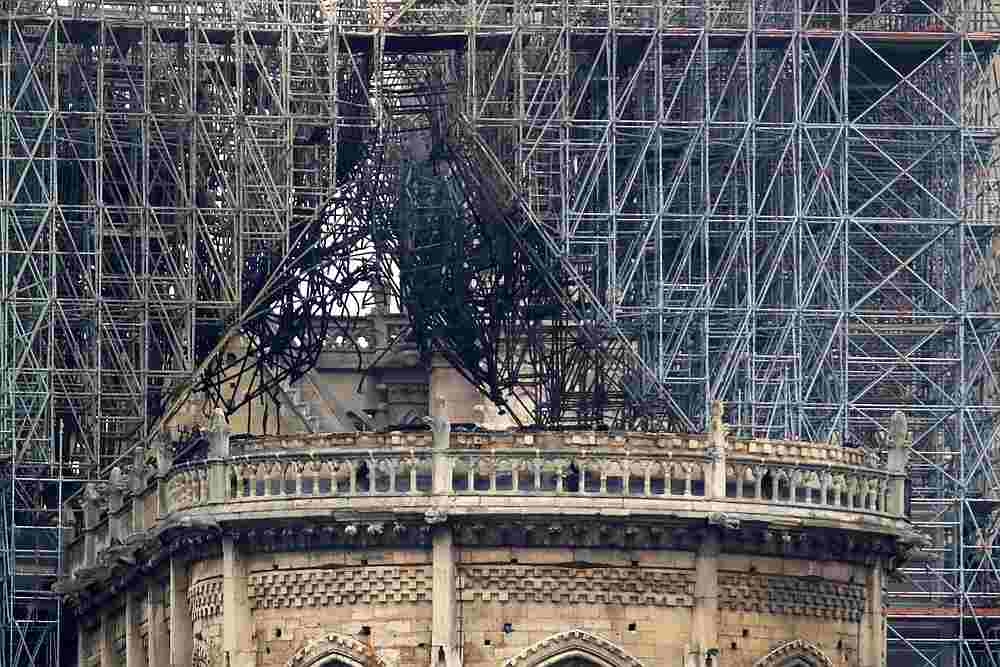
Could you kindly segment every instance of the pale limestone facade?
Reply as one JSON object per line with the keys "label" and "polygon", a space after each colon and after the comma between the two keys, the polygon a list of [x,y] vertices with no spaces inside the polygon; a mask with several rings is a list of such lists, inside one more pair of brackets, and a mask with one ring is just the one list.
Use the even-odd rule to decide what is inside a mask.
{"label": "pale limestone facade", "polygon": [[163,444],[149,460],[144,453],[102,493],[92,488],[84,507],[84,524],[69,546],[70,569],[60,588],[78,608],[79,667],[319,667],[327,665],[406,667],[668,666],[687,667],[879,667],[885,662],[883,579],[919,541],[904,516],[901,453],[885,466],[836,445],[734,440],[718,420],[705,435],[565,433],[449,433],[447,419],[437,418],[432,432],[360,433],[262,438],[236,446],[222,421],[210,425],[206,458],[176,464]]}

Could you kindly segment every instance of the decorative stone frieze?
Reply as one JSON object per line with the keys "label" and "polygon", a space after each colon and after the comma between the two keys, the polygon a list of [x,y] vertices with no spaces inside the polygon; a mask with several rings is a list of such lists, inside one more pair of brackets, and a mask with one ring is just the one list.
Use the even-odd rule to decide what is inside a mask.
{"label": "decorative stone frieze", "polygon": [[223,596],[223,583],[220,577],[193,584],[188,591],[187,597],[192,620],[206,619],[222,614]]}
{"label": "decorative stone frieze", "polygon": [[805,616],[856,622],[860,620],[865,608],[865,587],[859,584],[834,582],[813,577],[801,577],[755,574],[739,572],[719,572],[719,595],[721,608],[737,611]]}
{"label": "decorative stone frieze", "polygon": [[854,563],[864,563],[894,554],[898,548],[892,537],[877,534],[807,527],[788,528],[760,522],[740,521],[737,528],[734,519],[708,516],[701,523],[632,521],[620,518],[616,519],[530,521],[526,520],[454,521],[455,543],[464,547],[518,546],[529,547],[638,549],[692,551],[702,542],[707,531],[722,527],[725,550],[732,553],[823,560],[832,558]]}
{"label": "decorative stone frieze", "polygon": [[430,602],[431,598],[431,566],[385,566],[373,567],[340,568],[332,570],[284,570],[251,575],[249,579],[248,595],[254,608],[277,608],[322,607],[336,605],[410,603]]}
{"label": "decorative stone frieze", "polygon": [[604,604],[691,607],[694,603],[694,572],[687,570],[656,568],[631,569],[608,567],[583,568],[575,567],[504,565],[468,566],[460,568],[458,584],[462,601],[555,603],[560,604]]}
{"label": "decorative stone frieze", "polygon": [[535,644],[504,663],[504,667],[534,667],[545,664],[557,656],[583,655],[598,659],[597,664],[608,664],[620,667],[643,667],[642,663],[613,642],[581,630],[573,630],[554,635]]}

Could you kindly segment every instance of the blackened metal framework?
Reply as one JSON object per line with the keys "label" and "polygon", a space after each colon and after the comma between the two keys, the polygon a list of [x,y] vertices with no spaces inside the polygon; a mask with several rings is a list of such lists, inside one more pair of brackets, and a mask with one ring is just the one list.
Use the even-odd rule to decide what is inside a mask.
{"label": "blackened metal framework", "polygon": [[[528,423],[577,427],[701,428],[711,400],[724,399],[738,435],[826,440],[877,447],[893,410],[904,409],[914,432],[912,515],[935,542],[930,554],[889,597],[890,663],[904,665],[997,665],[998,570],[994,556],[1000,314],[997,260],[997,50],[1000,20],[986,0],[529,1],[357,0],[5,1],[0,4],[2,194],[0,201],[0,448],[5,458],[1,574],[2,665],[50,665],[68,657],[60,639],[60,607],[49,587],[59,571],[64,520],[55,507],[149,436],[193,388],[206,392],[231,411],[224,388],[239,380],[264,392],[302,373],[343,319],[331,316],[391,301],[410,315],[412,336],[426,353],[443,353],[482,390]],[[223,352],[235,334],[249,341],[241,358]]]}

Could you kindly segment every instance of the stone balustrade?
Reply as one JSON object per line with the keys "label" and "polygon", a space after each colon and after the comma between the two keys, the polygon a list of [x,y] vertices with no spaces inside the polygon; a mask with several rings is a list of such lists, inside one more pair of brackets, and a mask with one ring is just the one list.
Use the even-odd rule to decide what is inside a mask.
{"label": "stone balustrade", "polygon": [[[760,456],[731,456],[724,470],[725,495],[712,494],[711,476],[721,474],[702,450],[656,454],[601,450],[496,449],[492,450],[449,450],[442,458],[447,471],[445,495],[541,495],[652,498],[676,497],[707,498],[811,506],[869,512],[892,516],[886,497],[890,489],[891,476],[883,470],[854,466],[794,462]],[[390,496],[432,496],[434,457],[430,451],[345,451],[287,452],[239,456],[226,461],[205,461],[178,467],[167,480],[172,512],[211,503],[288,498]],[[221,484],[213,493],[213,474],[217,474]]]}
{"label": "stone balustrade", "polygon": [[436,513],[461,512],[516,513],[535,506],[582,514],[609,510],[653,514],[696,512],[762,518],[794,518],[846,524],[889,522],[904,518],[904,475],[887,470],[862,452],[829,444],[733,439],[720,430],[701,435],[571,432],[464,433],[396,432],[258,438],[247,446],[230,447],[228,430],[220,426],[207,434],[212,445],[207,459],[174,465],[161,447],[154,467],[140,453],[127,473],[117,472],[103,495],[92,488],[84,499],[84,531],[70,538],[67,556],[69,574],[97,565],[120,545],[126,546],[185,516],[202,519],[248,512],[276,512],[293,517],[297,511],[329,512],[332,508],[357,511]]}

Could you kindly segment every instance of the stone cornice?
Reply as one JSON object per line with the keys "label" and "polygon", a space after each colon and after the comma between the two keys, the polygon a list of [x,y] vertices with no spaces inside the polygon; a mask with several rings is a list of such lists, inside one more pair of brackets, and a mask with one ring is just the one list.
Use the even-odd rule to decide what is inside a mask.
{"label": "stone cornice", "polygon": [[[694,551],[710,533],[721,537],[723,552],[728,553],[859,563],[892,562],[906,546],[899,538],[884,534],[809,527],[791,527],[760,522],[721,523],[703,518],[681,519],[671,517],[632,519],[611,516],[582,520],[577,517],[539,514],[515,520],[503,517],[449,518],[457,547],[501,547]],[[101,566],[80,571],[58,584],[58,590],[83,613],[100,606],[119,593],[139,584],[173,555],[192,560],[220,558],[223,535],[257,553],[307,551],[338,549],[357,551],[398,548],[430,550],[432,527],[420,515],[392,520],[385,516],[351,517],[304,520],[286,519],[281,523],[253,521],[237,514],[216,523],[175,516],[158,530],[142,534],[127,545],[103,552]]]}

